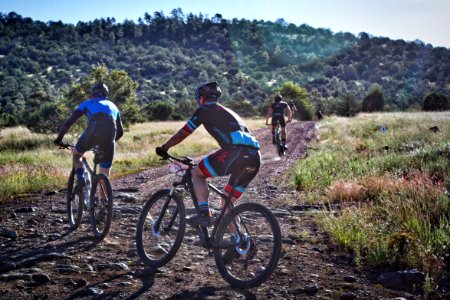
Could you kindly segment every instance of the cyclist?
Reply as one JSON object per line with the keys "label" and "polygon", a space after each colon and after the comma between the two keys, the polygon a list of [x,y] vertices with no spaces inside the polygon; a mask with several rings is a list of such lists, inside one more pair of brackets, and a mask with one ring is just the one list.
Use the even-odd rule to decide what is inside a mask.
{"label": "cyclist", "polygon": [[287,122],[292,122],[292,114],[291,110],[286,102],[282,101],[282,95],[278,93],[275,97],[274,101],[269,107],[266,117],[266,125],[269,125],[268,121],[271,116],[272,122],[271,121],[272,129],[272,140],[274,144],[276,143],[275,138],[275,131],[278,121],[281,127],[282,140],[284,146],[286,142],[286,129],[285,131],[286,122],[284,114],[286,108],[288,112],[288,118]]}
{"label": "cyclist", "polygon": [[78,140],[73,150],[73,164],[78,181],[78,185],[82,186],[85,184],[83,176],[84,170],[82,159],[85,152],[92,149],[97,145],[103,153],[102,157],[99,163],[101,173],[109,176],[110,170],[114,156],[115,142],[123,136],[123,127],[119,110],[107,97],[109,93],[108,87],[102,83],[95,83],[90,90],[91,98],[81,103],[63,125],[60,129],[59,133],[54,143],[61,145],[65,134],[69,129],[81,116],[86,115],[88,122],[88,126]]}
{"label": "cyclist", "polygon": [[293,100],[290,100],[288,104],[290,109],[291,109],[292,115],[292,119],[295,114],[296,111],[297,113],[297,109],[295,104]]}
{"label": "cyclist", "polygon": [[[189,224],[196,226],[211,226],[215,220],[210,211],[208,202],[209,192],[207,182],[208,177],[231,175],[223,193],[227,196],[231,195],[231,202],[235,203],[258,172],[261,161],[258,142],[251,133],[242,119],[233,111],[219,104],[219,99],[222,93],[217,82],[210,82],[198,87],[195,92],[195,98],[199,106],[189,121],[182,128],[160,147],[156,147],[156,153],[161,156],[166,156],[169,149],[181,142],[202,124],[211,136],[219,143],[220,149],[202,159],[192,171],[192,179],[197,202],[201,213],[187,220]],[[227,263],[239,255],[234,248],[225,253],[224,259]],[[235,228],[229,228],[235,241],[240,241]],[[221,199],[221,204],[225,206],[225,199]]]}

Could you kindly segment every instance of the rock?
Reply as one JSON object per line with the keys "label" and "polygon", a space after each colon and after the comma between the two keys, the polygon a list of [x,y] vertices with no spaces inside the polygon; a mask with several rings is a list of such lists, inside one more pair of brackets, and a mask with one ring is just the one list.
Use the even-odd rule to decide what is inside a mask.
{"label": "rock", "polygon": [[15,239],[17,238],[17,234],[16,231],[10,230],[3,227],[0,227],[0,236],[11,239]]}
{"label": "rock", "polygon": [[304,292],[309,295],[311,296],[312,295],[316,294],[319,290],[319,288],[317,284],[315,283],[310,285],[309,285],[304,288]]}
{"label": "rock", "polygon": [[345,282],[352,283],[357,281],[356,277],[349,275],[345,276],[344,275],[343,279]]}
{"label": "rock", "polygon": [[349,292],[342,294],[339,299],[342,300],[352,300],[357,298],[356,295],[350,292]]}
{"label": "rock", "polygon": [[37,207],[20,207],[22,208],[18,208],[14,211],[17,213],[27,213],[36,211]]}
{"label": "rock", "polygon": [[55,266],[54,271],[61,274],[79,273],[81,272],[81,268],[75,265],[57,265],[59,266]]}
{"label": "rock", "polygon": [[381,274],[378,278],[378,281],[385,287],[397,290],[401,290],[410,292],[414,291],[415,286],[422,286],[424,282],[425,278],[425,273],[413,269],[411,270],[400,271],[394,272],[389,272]]}
{"label": "rock", "polygon": [[99,264],[97,267],[97,269],[99,272],[105,270],[119,270],[117,271],[124,270],[129,270],[129,268],[127,264],[123,262],[118,262],[120,263],[103,264]]}
{"label": "rock", "polygon": [[41,284],[45,284],[51,281],[49,275],[42,273],[40,274],[33,274],[32,276],[32,280],[37,283],[43,285]]}

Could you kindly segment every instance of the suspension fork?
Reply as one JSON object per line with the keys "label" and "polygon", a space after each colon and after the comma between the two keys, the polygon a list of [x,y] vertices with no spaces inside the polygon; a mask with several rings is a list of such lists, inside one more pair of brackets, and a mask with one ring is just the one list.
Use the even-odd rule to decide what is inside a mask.
{"label": "suspension fork", "polygon": [[[159,228],[163,218],[170,203],[175,190],[176,184],[177,183],[174,183],[169,192],[168,198],[166,200],[163,206],[157,219],[153,225],[153,233],[155,234],[159,234],[160,228]],[[170,229],[174,223],[176,218],[178,214],[178,208],[177,205],[170,221],[167,226],[167,229]]]}

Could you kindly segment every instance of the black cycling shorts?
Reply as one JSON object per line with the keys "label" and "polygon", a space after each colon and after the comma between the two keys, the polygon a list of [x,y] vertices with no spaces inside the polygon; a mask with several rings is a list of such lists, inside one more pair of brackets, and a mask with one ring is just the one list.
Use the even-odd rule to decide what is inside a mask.
{"label": "black cycling shorts", "polygon": [[225,148],[227,149],[220,149],[202,159],[202,161],[198,165],[206,177],[210,177],[231,175],[225,189],[226,192],[230,193],[234,184],[233,196],[237,198],[244,192],[249,184],[257,174],[261,163],[261,158],[259,150],[245,146],[236,145]]}
{"label": "black cycling shorts", "polygon": [[272,119],[271,125],[277,126],[275,125],[277,125],[277,121],[279,121],[280,125],[282,128],[286,126],[286,124],[284,116],[273,116]]}
{"label": "black cycling shorts", "polygon": [[97,146],[101,153],[98,154],[99,165],[104,168],[110,168],[113,160],[115,147],[115,139],[116,131],[114,123],[105,123],[91,122],[76,143],[75,147],[78,152],[83,153],[92,149]]}

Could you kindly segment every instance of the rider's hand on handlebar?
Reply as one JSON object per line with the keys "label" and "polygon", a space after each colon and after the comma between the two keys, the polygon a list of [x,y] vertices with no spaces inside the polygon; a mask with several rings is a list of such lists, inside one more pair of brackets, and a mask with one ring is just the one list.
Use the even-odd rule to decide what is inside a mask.
{"label": "rider's hand on handlebar", "polygon": [[155,149],[157,155],[162,157],[165,160],[169,158],[167,151],[168,150],[165,150],[163,146],[160,146]]}
{"label": "rider's hand on handlebar", "polygon": [[62,140],[57,138],[58,139],[56,139],[53,141],[54,143],[55,144],[61,147],[61,146],[65,145],[64,144]]}

